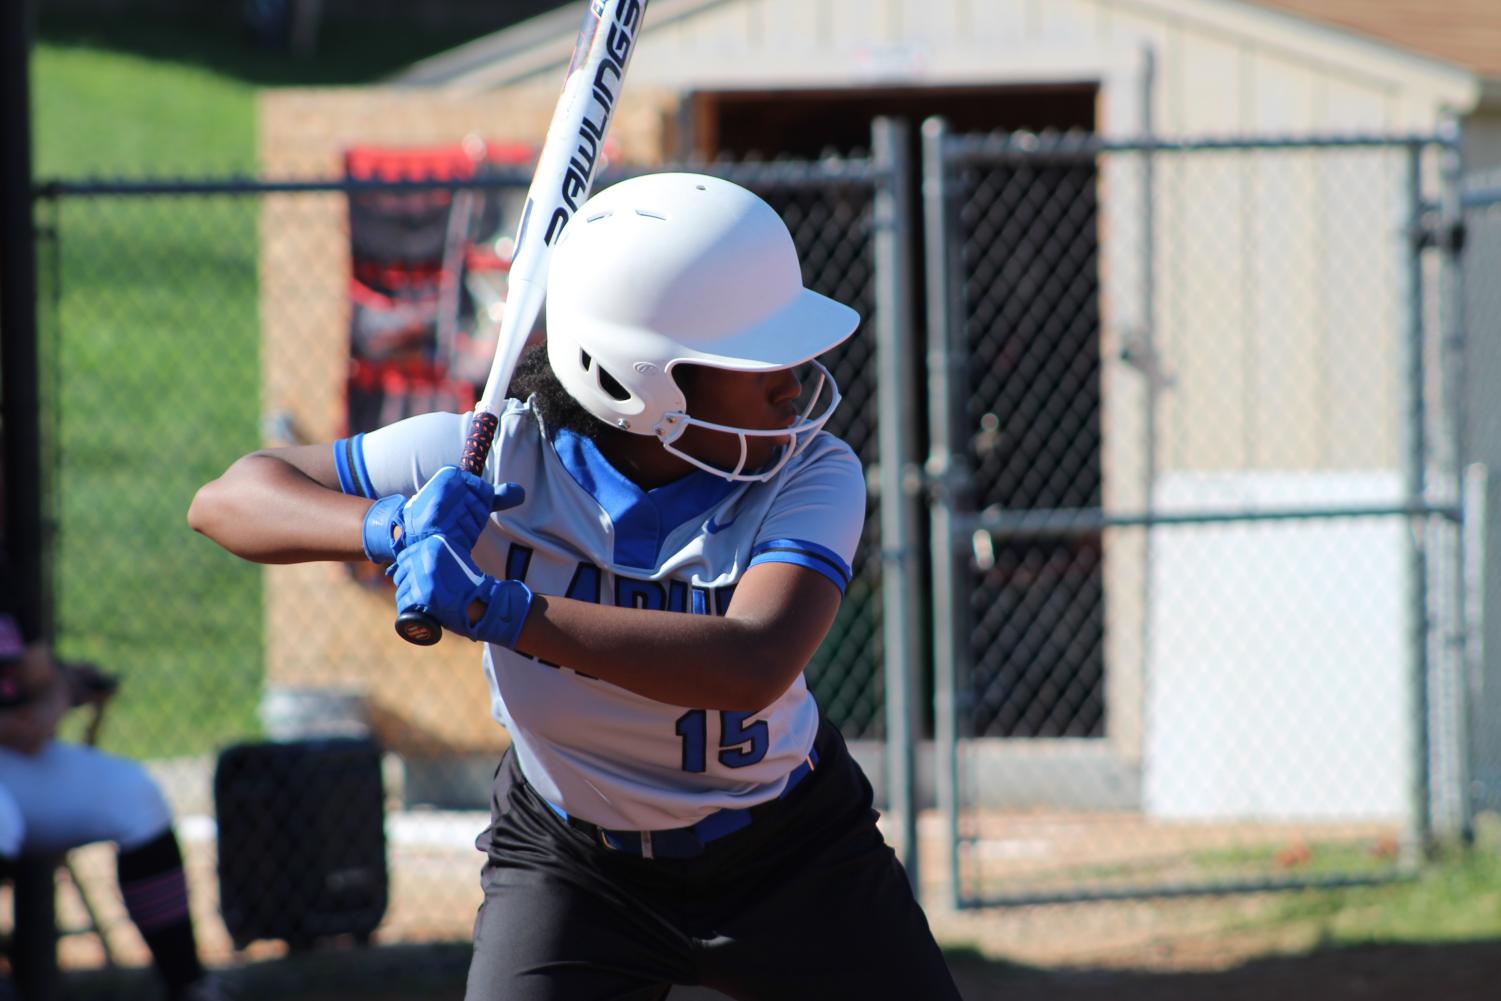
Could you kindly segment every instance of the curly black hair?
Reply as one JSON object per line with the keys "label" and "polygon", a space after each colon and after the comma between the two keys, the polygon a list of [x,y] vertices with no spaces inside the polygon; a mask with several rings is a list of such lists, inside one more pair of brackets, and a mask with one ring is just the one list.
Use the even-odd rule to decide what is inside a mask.
{"label": "curly black hair", "polygon": [[[608,436],[625,433],[591,414],[561,384],[550,364],[545,344],[540,344],[526,349],[520,357],[507,393],[510,398],[522,400],[530,398],[548,439],[554,438],[558,430],[565,428],[583,437],[599,442]],[[682,391],[689,391],[702,371],[701,366],[686,364],[674,367],[672,377]]]}
{"label": "curly black hair", "polygon": [[548,438],[553,439],[558,431],[565,428],[581,436],[597,442],[617,430],[584,409],[564,388],[551,367],[544,343],[529,348],[521,355],[507,394],[512,398],[524,400],[529,398]]}

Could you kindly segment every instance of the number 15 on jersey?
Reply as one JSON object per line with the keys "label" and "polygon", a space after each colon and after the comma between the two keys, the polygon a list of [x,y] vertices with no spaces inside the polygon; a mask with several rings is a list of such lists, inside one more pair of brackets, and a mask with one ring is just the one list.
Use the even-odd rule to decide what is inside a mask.
{"label": "number 15 on jersey", "polygon": [[[720,725],[718,759],[721,765],[731,768],[742,768],[756,764],[764,758],[769,746],[769,725],[763,720],[749,720],[753,713],[736,711],[718,711]],[[695,709],[684,713],[676,722],[675,731],[682,740],[682,769],[687,772],[701,773],[706,770],[707,762],[709,710]]]}

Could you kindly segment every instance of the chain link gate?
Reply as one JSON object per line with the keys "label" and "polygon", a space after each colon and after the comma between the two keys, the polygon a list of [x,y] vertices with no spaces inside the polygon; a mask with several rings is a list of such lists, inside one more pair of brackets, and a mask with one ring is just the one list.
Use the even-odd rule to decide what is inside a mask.
{"label": "chain link gate", "polygon": [[[395,715],[374,685],[395,679],[414,699],[433,684],[404,665],[419,655],[386,645],[389,609],[374,632],[343,595],[358,584],[332,564],[308,567],[307,586],[287,587],[297,568],[261,568],[236,560],[189,531],[183,518],[195,489],[258,445],[315,440],[341,396],[349,364],[349,202],[357,195],[446,197],[463,192],[524,193],[530,175],[509,167],[473,181],[219,180],[46,181],[38,190],[51,563],[59,649],[95,661],[123,677],[122,694],[104,729],[104,749],[143,759],[162,782],[183,830],[196,909],[212,916],[216,905],[211,780],[215,754],[226,745],[275,735],[266,700],[276,678],[316,670],[346,691],[371,684],[361,718],[381,739],[410,740],[411,721]],[[828,429],[850,442],[871,474],[865,535],[839,617],[807,672],[823,710],[856,742],[887,739],[887,700],[907,698],[882,672],[906,672],[908,663],[886,664],[886,651],[910,646],[914,637],[882,610],[883,566],[910,570],[910,543],[883,536],[883,517],[913,520],[916,481],[897,489],[902,505],[881,504],[882,451],[898,431],[879,415],[897,412],[877,366],[878,345],[912,333],[898,318],[910,307],[905,195],[911,172],[899,126],[877,123],[870,158],[671,166],[723,176],[760,193],[783,215],[796,242],[808,286],[857,308],[863,327],[825,360],[845,396]],[[391,894],[380,942],[467,941],[477,896],[472,841],[483,821],[450,802],[424,803],[418,780],[435,766],[463,789],[474,790],[467,761],[434,757],[426,744],[387,760]],[[899,727],[890,754],[898,804],[911,782],[910,744]],[[222,924],[199,922],[210,957],[228,955]],[[482,703],[438,707],[452,722],[472,713],[494,730]],[[82,877],[108,880],[107,859],[89,856]],[[345,704],[325,701],[317,707],[339,713]]]}
{"label": "chain link gate", "polygon": [[1501,689],[1501,676],[1480,652],[1501,650],[1500,617],[1484,615],[1487,591],[1481,582],[1492,580],[1498,557],[1493,551],[1498,536],[1488,523],[1501,508],[1495,471],[1501,467],[1501,438],[1494,407],[1483,407],[1483,401],[1494,399],[1501,377],[1501,274],[1501,168],[1469,176],[1460,191],[1464,258],[1458,327],[1467,346],[1466,360],[1469,446],[1465,454],[1477,460],[1467,471],[1466,513],[1476,512],[1466,523],[1468,621],[1475,635],[1465,681],[1472,699],[1466,719],[1471,765],[1467,777],[1475,811],[1501,812]]}
{"label": "chain link gate", "polygon": [[1116,142],[1078,135],[953,136],[935,119],[923,135],[928,304],[937,779],[956,908],[1369,883],[1411,873],[1443,796],[1460,800],[1463,622],[1454,339],[1440,336],[1439,295],[1454,272],[1456,246],[1440,237],[1453,212],[1424,196],[1448,183],[1445,142],[1432,137]]}

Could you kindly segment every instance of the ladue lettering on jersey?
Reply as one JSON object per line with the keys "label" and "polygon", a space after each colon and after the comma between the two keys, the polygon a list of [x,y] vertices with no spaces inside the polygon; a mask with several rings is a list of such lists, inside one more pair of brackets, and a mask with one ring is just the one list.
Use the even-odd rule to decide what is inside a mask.
{"label": "ladue lettering on jersey", "polygon": [[[663,581],[636,578],[615,574],[613,604],[617,606],[698,614],[725,615],[735,589],[735,584],[706,586],[675,579]],[[578,561],[563,597],[598,604],[602,602],[604,572],[601,567],[586,561]],[[506,565],[508,578],[525,582],[531,563],[533,548],[513,542],[507,553]],[[525,654],[521,655],[555,669],[559,665]],[[580,676],[590,678],[595,676],[576,671]]]}
{"label": "ladue lettering on jersey", "polygon": [[[619,607],[631,607],[652,610],[663,610],[696,614],[725,614],[735,585],[704,586],[671,579],[664,581],[633,578],[625,575],[615,574],[614,604]],[[599,568],[590,567],[597,573]]]}
{"label": "ladue lettering on jersey", "polygon": [[[614,583],[613,603],[618,606],[702,614],[725,615],[735,588],[734,584],[707,586],[675,579],[663,581],[636,578],[616,573]],[[604,571],[599,566],[587,561],[578,561],[563,597],[598,604],[602,601]],[[513,542],[506,553],[507,578],[525,582],[531,567],[533,547]]]}

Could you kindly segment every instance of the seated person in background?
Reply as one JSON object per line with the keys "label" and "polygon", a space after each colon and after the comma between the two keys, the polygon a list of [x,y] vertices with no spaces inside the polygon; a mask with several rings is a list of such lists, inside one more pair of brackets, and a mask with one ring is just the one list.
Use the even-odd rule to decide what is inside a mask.
{"label": "seated person in background", "polygon": [[140,764],[87,747],[56,740],[58,723],[71,708],[107,700],[114,691],[113,681],[92,666],[59,661],[45,644],[24,636],[15,616],[9,573],[0,561],[0,878],[6,878],[21,855],[54,856],[85,844],[112,840],[118,847],[118,879],[127,910],[150,950],[170,1001],[215,1001],[224,995],[200,964],[188,906],[186,879],[168,805],[155,782]]}

